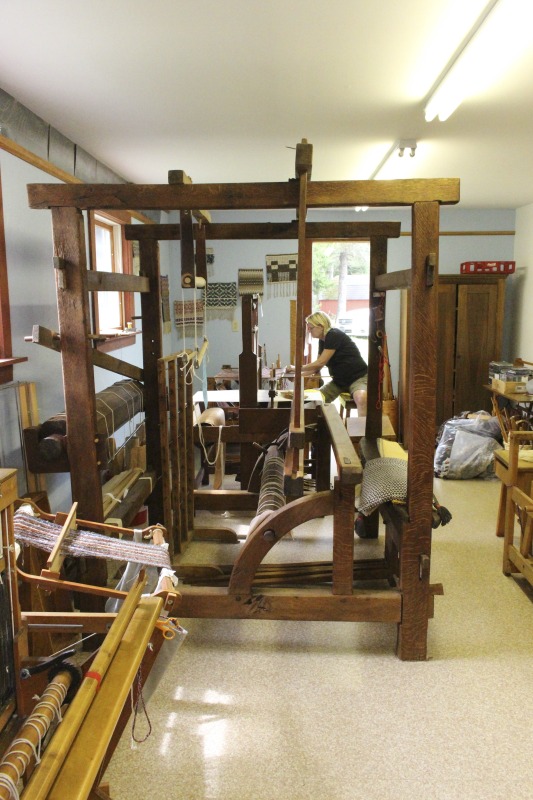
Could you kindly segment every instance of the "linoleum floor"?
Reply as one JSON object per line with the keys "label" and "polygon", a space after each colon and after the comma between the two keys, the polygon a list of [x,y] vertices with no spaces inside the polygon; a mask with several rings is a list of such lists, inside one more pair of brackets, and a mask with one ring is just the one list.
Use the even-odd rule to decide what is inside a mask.
{"label": "linoleum floor", "polygon": [[[453,512],[452,523],[434,532],[430,580],[444,584],[444,596],[435,598],[435,617],[429,623],[427,662],[402,662],[394,655],[396,626],[386,624],[182,619],[188,634],[179,648],[169,646],[160,660],[168,662],[147,707],[152,732],[145,742],[132,747],[131,727],[124,733],[105,776],[114,800],[370,800],[529,800],[533,785],[533,594],[523,579],[504,577],[501,571],[502,543],[494,534],[499,492],[499,481],[435,481],[439,501]],[[277,560],[315,560],[330,556],[331,519],[296,528],[293,540],[283,540],[274,549]],[[193,544],[186,553],[187,561],[229,562],[234,545]],[[246,529],[246,522],[233,517],[204,514],[204,523]],[[382,554],[382,542],[355,540],[356,553],[362,557]],[[147,720],[138,716],[136,734],[139,739],[147,732]]]}

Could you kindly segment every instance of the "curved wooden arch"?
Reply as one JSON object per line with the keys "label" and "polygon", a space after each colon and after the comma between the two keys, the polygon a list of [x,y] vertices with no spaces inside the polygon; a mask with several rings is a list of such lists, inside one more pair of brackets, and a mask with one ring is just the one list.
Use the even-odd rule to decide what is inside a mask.
{"label": "curved wooden arch", "polygon": [[271,548],[287,533],[293,528],[312,519],[333,514],[334,508],[334,491],[324,491],[296,499],[271,514],[252,531],[242,548],[235,562],[230,578],[228,589],[228,593],[232,595],[251,593],[253,581],[258,567]]}

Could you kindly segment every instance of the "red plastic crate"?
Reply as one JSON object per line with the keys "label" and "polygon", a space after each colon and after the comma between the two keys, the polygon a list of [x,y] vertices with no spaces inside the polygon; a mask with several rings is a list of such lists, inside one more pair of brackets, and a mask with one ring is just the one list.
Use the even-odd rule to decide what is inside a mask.
{"label": "red plastic crate", "polygon": [[502,274],[509,274],[514,273],[516,261],[507,261],[503,262],[493,261],[476,261],[474,262],[461,262],[460,269],[461,274],[477,274],[481,273]]}

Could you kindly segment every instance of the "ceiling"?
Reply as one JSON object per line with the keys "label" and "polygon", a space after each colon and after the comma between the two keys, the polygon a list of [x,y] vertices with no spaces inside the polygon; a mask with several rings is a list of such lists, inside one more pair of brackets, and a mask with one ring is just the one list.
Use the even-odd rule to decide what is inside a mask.
{"label": "ceiling", "polygon": [[[3,0],[1,11],[0,44],[0,87],[127,180],[139,183],[166,183],[169,169],[184,169],[196,183],[284,181],[294,175],[294,146],[305,137],[314,147],[312,180],[367,179],[394,141],[411,137],[419,142],[415,158],[402,158],[403,177],[461,178],[461,206],[513,208],[533,203],[533,25],[517,25],[517,33],[527,30],[530,42],[521,58],[515,46],[495,50],[494,56],[507,66],[503,77],[464,102],[446,122],[424,120],[424,100],[462,41],[487,5],[489,0],[150,0],[93,0],[84,4],[70,0]],[[533,3],[528,0],[499,0],[521,5],[533,23]]]}

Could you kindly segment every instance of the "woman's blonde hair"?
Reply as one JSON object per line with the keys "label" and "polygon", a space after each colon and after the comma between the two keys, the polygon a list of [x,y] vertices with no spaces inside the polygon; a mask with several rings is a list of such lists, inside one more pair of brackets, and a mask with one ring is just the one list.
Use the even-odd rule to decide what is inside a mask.
{"label": "woman's blonde hair", "polygon": [[330,317],[326,313],[322,311],[316,311],[306,318],[306,323],[311,325],[322,326],[325,335],[332,326],[332,322]]}

